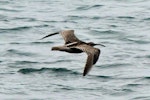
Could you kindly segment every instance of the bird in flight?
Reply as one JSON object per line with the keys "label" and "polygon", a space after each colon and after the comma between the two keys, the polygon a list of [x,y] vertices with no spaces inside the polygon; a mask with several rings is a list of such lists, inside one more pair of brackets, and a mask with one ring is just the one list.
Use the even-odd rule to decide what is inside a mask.
{"label": "bird in flight", "polygon": [[52,33],[40,39],[48,38],[46,37],[52,36],[57,34],[61,34],[65,42],[64,45],[60,46],[58,46],[52,47],[52,50],[59,51],[64,51],[70,53],[80,53],[85,52],[87,55],[87,60],[84,68],[83,75],[83,76],[87,75],[90,70],[92,67],[97,61],[99,57],[100,53],[100,49],[96,48],[93,47],[96,45],[100,45],[104,47],[105,47],[104,45],[100,44],[96,44],[92,42],[84,42],[78,39],[74,34],[74,30],[62,30],[64,31],[55,32],[57,33]]}

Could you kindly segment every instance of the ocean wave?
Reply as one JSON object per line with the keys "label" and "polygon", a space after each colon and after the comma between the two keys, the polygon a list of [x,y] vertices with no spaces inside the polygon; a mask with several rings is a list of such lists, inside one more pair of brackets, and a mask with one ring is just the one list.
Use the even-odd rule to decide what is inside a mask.
{"label": "ocean wave", "polygon": [[73,19],[80,18],[80,19],[88,17],[86,16],[73,15],[68,15],[67,17]]}
{"label": "ocean wave", "polygon": [[[112,35],[113,36],[122,34],[124,32],[113,30],[108,30],[110,29],[106,30],[96,29],[91,29],[90,32],[94,34],[99,34],[107,36],[108,35]],[[113,25],[113,27],[118,27],[114,25]]]}
{"label": "ocean wave", "polygon": [[7,16],[0,14],[0,21],[3,21],[7,19]]}
{"label": "ocean wave", "polygon": [[4,28],[0,28],[1,31],[18,31],[25,30],[33,28],[39,28],[40,26],[40,28],[44,27],[48,27],[50,25],[44,24],[42,24],[40,25],[27,26],[20,26],[16,27]]}
{"label": "ocean wave", "polygon": [[99,8],[105,5],[91,5],[93,6],[89,5],[82,5],[84,6],[77,7],[76,10],[87,10],[95,8]]}
{"label": "ocean wave", "polygon": [[1,0],[0,3],[3,4],[8,4],[10,2],[6,0]]}
{"label": "ocean wave", "polygon": [[129,16],[118,16],[118,18],[123,19],[135,19],[135,17]]}
{"label": "ocean wave", "polygon": [[14,30],[22,30],[31,28],[33,26],[21,26],[19,27],[6,28],[0,28],[0,30],[6,31],[9,30],[13,31]]}
{"label": "ocean wave", "polygon": [[43,42],[32,42],[29,44],[50,44],[55,42],[49,41],[45,41]]}
{"label": "ocean wave", "polygon": [[23,69],[18,70],[19,73],[25,74],[34,73],[38,73],[49,72],[50,71],[51,72],[65,74],[65,73],[68,74],[74,74],[75,75],[80,74],[71,70],[69,70],[65,68],[42,68],[38,69],[32,68],[25,68]]}
{"label": "ocean wave", "polygon": [[133,42],[139,44],[150,44],[150,42],[145,40],[139,39],[140,40],[128,38],[125,40],[131,41],[129,42]]}
{"label": "ocean wave", "polygon": [[32,61],[16,61],[15,63],[16,65],[19,64],[23,65],[24,64],[35,64],[40,62]]}
{"label": "ocean wave", "polygon": [[113,77],[112,76],[108,76],[98,75],[95,77],[105,79],[113,79]]}
{"label": "ocean wave", "polygon": [[145,76],[147,77],[143,77],[143,79],[150,79],[150,76]]}
{"label": "ocean wave", "polygon": [[16,42],[12,42],[8,44],[18,44],[16,45],[21,44],[22,44],[24,43]]}
{"label": "ocean wave", "polygon": [[20,45],[24,44],[27,45],[25,44],[30,45],[35,45],[46,44],[50,44],[55,42],[49,41],[46,41],[42,42],[12,42],[8,43],[10,44],[14,45],[12,44],[17,45],[22,44]]}
{"label": "ocean wave", "polygon": [[102,68],[112,68],[117,67],[130,66],[132,64],[126,63],[116,63],[112,64],[108,64],[102,65],[101,69]]}
{"label": "ocean wave", "polygon": [[35,21],[39,21],[35,18],[25,17],[15,17],[11,19],[14,20],[19,20],[32,22]]}
{"label": "ocean wave", "polygon": [[149,21],[150,19],[150,18],[145,18],[142,20],[146,20]]}
{"label": "ocean wave", "polygon": [[143,56],[139,55],[134,57],[137,58],[148,58],[149,60],[150,56],[150,55],[141,55]]}
{"label": "ocean wave", "polygon": [[138,96],[140,97],[136,97],[131,100],[150,100],[150,96]]}
{"label": "ocean wave", "polygon": [[114,92],[110,94],[114,96],[119,96],[129,94],[133,92],[135,92],[131,89],[126,88],[122,89],[114,89]]}
{"label": "ocean wave", "polygon": [[32,56],[36,55],[36,54],[28,52],[25,52],[14,49],[10,49],[6,51],[8,52],[4,54],[7,55],[12,55],[10,54],[14,55],[17,54],[15,55],[28,56]]}
{"label": "ocean wave", "polygon": [[130,84],[125,85],[128,87],[135,87],[140,86],[145,84],[140,84],[132,83]]}
{"label": "ocean wave", "polygon": [[[110,35],[111,34],[112,35],[113,34],[113,35],[118,35],[118,34],[120,35],[121,32],[120,31],[115,31],[115,30],[104,30],[104,31],[103,30],[99,31],[101,33],[107,35],[107,34]],[[106,33],[108,33],[106,34]]]}
{"label": "ocean wave", "polygon": [[21,12],[21,10],[10,9],[4,8],[0,8],[0,11],[4,11],[11,12]]}
{"label": "ocean wave", "polygon": [[70,20],[79,20],[83,19],[86,20],[84,19],[91,20],[89,19],[97,20],[101,18],[100,16],[84,16],[72,15],[68,15],[70,16],[66,16],[68,17],[67,20],[67,21]]}

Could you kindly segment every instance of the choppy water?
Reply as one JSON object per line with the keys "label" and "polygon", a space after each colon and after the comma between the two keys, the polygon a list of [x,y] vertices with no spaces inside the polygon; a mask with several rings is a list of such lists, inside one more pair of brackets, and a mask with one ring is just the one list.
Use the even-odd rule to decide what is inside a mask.
{"label": "choppy water", "polygon": [[[150,0],[73,0],[0,0],[0,74],[0,96],[1,100],[150,100]],[[86,77],[82,77],[82,73],[86,58],[86,54],[70,54],[62,52],[54,52],[50,50],[52,46],[64,44],[61,36],[57,35],[44,40],[37,40],[49,33],[57,31],[63,29],[74,29],[76,33],[77,37],[85,41],[91,41],[104,44],[106,48],[97,46],[97,48],[101,48],[102,53],[99,60]]]}

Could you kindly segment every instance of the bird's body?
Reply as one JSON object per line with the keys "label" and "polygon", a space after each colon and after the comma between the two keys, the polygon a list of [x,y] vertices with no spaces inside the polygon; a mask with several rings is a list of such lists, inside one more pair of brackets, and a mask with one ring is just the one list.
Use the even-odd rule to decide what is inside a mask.
{"label": "bird's body", "polygon": [[[100,53],[100,50],[97,48],[92,47],[96,45],[102,45],[100,44],[95,44],[92,42],[87,43],[80,40],[74,35],[74,30],[64,30],[64,31],[53,33],[46,36],[41,39],[43,39],[50,36],[57,34],[59,34],[59,32],[62,36],[65,42],[66,43],[62,46],[60,46],[52,47],[52,50],[63,51],[70,53],[79,53],[86,52],[88,56],[87,59],[83,74],[84,77],[88,72],[89,72],[92,67],[92,65],[94,65],[97,61],[99,57]],[[102,46],[104,46],[103,44]]]}

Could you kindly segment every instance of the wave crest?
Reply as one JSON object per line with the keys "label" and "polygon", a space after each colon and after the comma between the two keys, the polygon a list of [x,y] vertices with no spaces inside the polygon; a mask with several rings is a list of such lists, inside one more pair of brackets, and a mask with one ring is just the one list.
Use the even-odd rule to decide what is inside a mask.
{"label": "wave crest", "polygon": [[47,72],[51,71],[50,72],[58,73],[62,73],[65,74],[63,73],[72,74],[80,74],[71,70],[69,70],[65,68],[42,68],[38,69],[32,68],[26,68],[18,70],[18,72],[23,74],[36,73],[41,73],[49,71]]}

